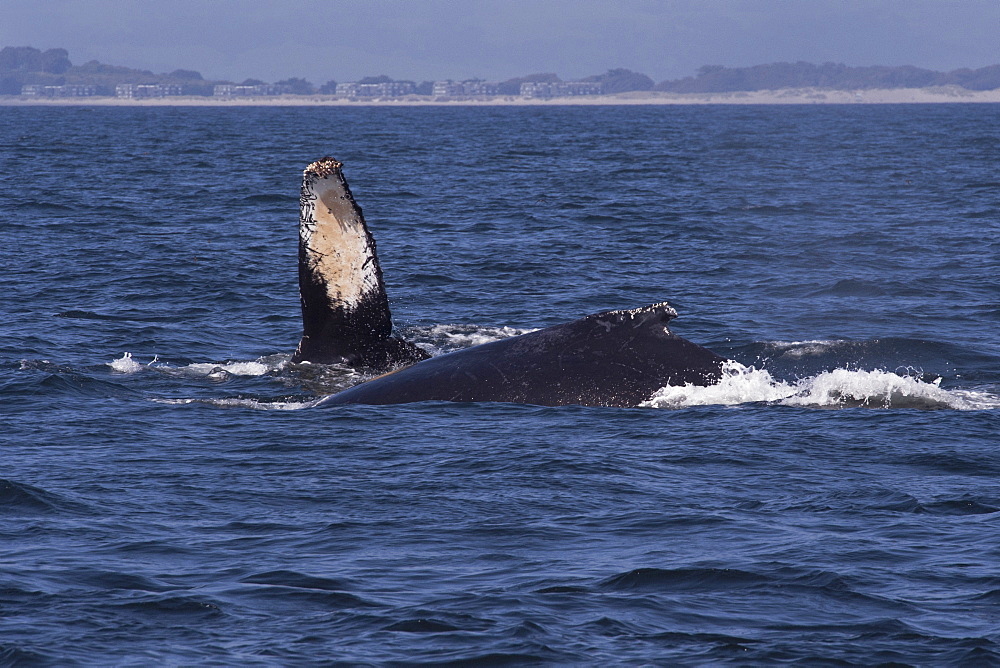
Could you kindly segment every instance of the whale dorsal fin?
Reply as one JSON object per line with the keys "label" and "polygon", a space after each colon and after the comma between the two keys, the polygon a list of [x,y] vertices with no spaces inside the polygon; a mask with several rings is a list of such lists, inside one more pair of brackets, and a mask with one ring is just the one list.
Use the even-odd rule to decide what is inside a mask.
{"label": "whale dorsal fin", "polygon": [[325,363],[343,362],[357,366],[388,367],[426,357],[424,353],[410,344],[391,337],[392,320],[374,239],[342,173],[342,163],[328,157],[312,163],[304,170],[300,196],[299,252],[299,281],[303,323],[303,336],[292,360]]}
{"label": "whale dorsal fin", "polygon": [[633,327],[655,323],[661,323],[668,332],[667,324],[678,316],[677,312],[668,302],[661,302],[638,308],[607,311],[587,316],[586,320],[593,320],[599,322],[631,323]]}

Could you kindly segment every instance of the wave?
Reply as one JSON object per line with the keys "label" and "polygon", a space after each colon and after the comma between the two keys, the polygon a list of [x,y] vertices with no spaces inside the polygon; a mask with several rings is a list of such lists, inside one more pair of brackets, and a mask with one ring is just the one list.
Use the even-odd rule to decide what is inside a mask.
{"label": "wave", "polygon": [[130,352],[125,352],[121,358],[114,360],[107,364],[116,372],[126,374],[135,373],[142,370],[145,367],[133,359]]}
{"label": "wave", "polygon": [[259,194],[247,196],[241,200],[245,203],[251,204],[268,203],[279,203],[284,204],[293,203],[297,203],[298,198],[293,196],[284,194],[273,193],[271,194]]}
{"label": "wave", "polygon": [[42,359],[21,359],[19,371],[38,372],[40,375],[3,386],[1,394],[5,402],[18,395],[24,398],[34,398],[47,395],[59,395],[79,397],[112,397],[126,400],[139,394],[134,389],[118,383],[109,382],[96,377],[92,374],[80,369]]}
{"label": "wave", "polygon": [[784,380],[813,376],[839,368],[855,370],[862,369],[876,369],[891,370],[900,375],[918,378],[931,383],[935,378],[961,379],[965,384],[978,381],[986,383],[995,382],[1000,366],[1000,359],[994,354],[966,346],[930,340],[900,337],[885,337],[863,340],[837,339],[828,340],[768,341],[735,346],[722,346],[719,353],[748,365],[766,369],[775,377]]}
{"label": "wave", "polygon": [[170,405],[181,405],[200,404],[220,407],[239,408],[246,408],[265,411],[274,410],[292,411],[306,409],[314,406],[322,401],[323,397],[309,400],[297,400],[292,398],[269,400],[254,398],[228,397],[230,398],[153,398],[152,402]]}
{"label": "wave", "polygon": [[537,329],[523,329],[506,326],[498,327],[471,325],[438,324],[433,326],[411,328],[407,333],[409,339],[433,355],[437,355],[532,332]]}
{"label": "wave", "polygon": [[[114,373],[129,375],[150,372],[181,380],[222,382],[237,378],[252,379],[265,376],[278,377],[290,365],[290,355],[279,354],[262,357],[251,361],[231,361],[223,363],[198,362],[177,366],[162,362],[156,357],[144,364],[136,360],[128,351],[123,356],[108,363]],[[247,408],[255,410],[299,410],[313,406],[332,389],[343,389],[362,377],[357,372],[344,368],[328,368],[319,364],[316,369],[302,368],[296,379],[301,385],[312,386],[322,396],[314,398],[292,397],[267,398],[250,396],[226,397],[153,397],[149,399],[155,403],[170,405],[207,405],[231,408]],[[335,380],[325,380],[328,376]]]}
{"label": "wave", "polygon": [[43,514],[65,512],[79,513],[88,510],[84,504],[47,490],[13,480],[0,478],[0,512],[4,515]]}
{"label": "wave", "polygon": [[233,361],[222,363],[193,363],[179,367],[160,362],[157,355],[149,363],[143,364],[134,359],[130,352],[124,352],[122,357],[114,360],[107,364],[114,372],[124,374],[134,374],[148,369],[169,375],[178,375],[192,377],[203,377],[218,380],[225,379],[231,376],[244,376],[253,377],[276,373],[282,370],[287,366],[290,355],[275,355],[259,358],[253,361]]}
{"label": "wave", "polygon": [[[671,409],[711,405],[765,404],[818,408],[845,408],[986,410],[1000,407],[1000,392],[991,384],[974,387],[942,387],[943,378],[969,380],[965,373],[955,373],[955,360],[967,370],[991,366],[990,357],[947,344],[905,339],[877,339],[865,341],[831,340],[775,341],[753,343],[730,349],[729,354],[744,361],[726,361],[721,381],[712,386],[663,386],[640,406]],[[367,375],[342,365],[291,364],[289,354],[276,354],[245,361],[194,362],[183,365],[168,364],[155,357],[144,363],[127,352],[107,364],[114,374],[128,375],[152,372],[173,378],[219,382],[266,377],[265,381],[297,386],[306,393],[293,396],[261,397],[259,387],[237,397],[156,398],[156,402],[175,405],[200,404],[261,410],[298,410],[313,407],[321,398],[365,381]],[[434,356],[535,331],[531,329],[469,325],[440,324],[407,329],[405,336]],[[923,373],[925,364],[942,373]],[[895,365],[901,359],[909,359],[913,366]]]}
{"label": "wave", "polygon": [[853,407],[981,410],[1000,408],[1000,396],[992,392],[961,389],[944,389],[940,387],[940,378],[927,382],[919,378],[882,370],[867,371],[838,368],[794,381],[776,380],[768,370],[745,366],[735,361],[727,361],[723,366],[723,374],[719,383],[709,386],[664,386],[640,406],[655,408],[677,408],[708,405],[735,405],[749,403],[764,403],[791,406],[822,408],[842,408]]}

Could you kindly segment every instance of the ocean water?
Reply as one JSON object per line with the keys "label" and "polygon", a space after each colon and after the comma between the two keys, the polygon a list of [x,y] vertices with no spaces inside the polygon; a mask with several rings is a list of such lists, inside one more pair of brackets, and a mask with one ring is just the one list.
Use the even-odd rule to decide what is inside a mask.
{"label": "ocean water", "polygon": [[[594,664],[1000,665],[1000,108],[957,104],[940,106],[415,108],[0,108],[0,663],[5,665]],[[665,388],[634,409],[443,403],[314,409],[317,399],[363,379],[349,369],[289,366],[299,333],[296,267],[297,197],[302,167],[325,154],[338,158],[375,235],[398,331],[437,354],[604,311],[668,300],[680,313],[673,330],[733,360],[722,383],[712,388]]]}

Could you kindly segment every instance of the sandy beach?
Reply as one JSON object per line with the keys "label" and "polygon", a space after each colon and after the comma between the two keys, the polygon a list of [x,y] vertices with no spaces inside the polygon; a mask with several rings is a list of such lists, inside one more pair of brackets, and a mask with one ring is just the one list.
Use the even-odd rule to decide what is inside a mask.
{"label": "sandy beach", "polygon": [[173,106],[213,106],[228,107],[251,106],[519,106],[604,105],[703,105],[707,104],[752,105],[857,104],[996,103],[1000,103],[1000,90],[973,91],[955,86],[922,88],[835,90],[811,88],[745,92],[681,94],[650,91],[641,91],[609,95],[549,98],[506,97],[502,96],[475,98],[434,98],[427,96],[411,96],[389,99],[349,99],[322,95],[224,98],[195,96],[175,96],[159,98],[129,99],[110,97],[38,98],[19,96],[0,96],[0,106],[139,106],[150,107]]}

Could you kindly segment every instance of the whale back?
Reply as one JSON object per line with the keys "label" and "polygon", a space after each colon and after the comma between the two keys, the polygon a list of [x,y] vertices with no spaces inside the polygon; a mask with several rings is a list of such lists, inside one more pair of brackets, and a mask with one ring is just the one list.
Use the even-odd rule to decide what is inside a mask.
{"label": "whale back", "polygon": [[564,324],[446,354],[373,379],[325,399],[321,405],[358,404],[394,404],[424,401],[505,402],[541,405],[636,406],[651,397],[656,390],[668,385],[709,385],[719,380],[724,359],[712,352],[672,333],[666,325],[677,313],[664,303],[637,309],[602,312]]}
{"label": "whale back", "polygon": [[384,370],[425,358],[427,354],[410,344],[392,336],[392,320],[374,239],[342,173],[342,163],[328,157],[312,163],[304,170],[300,194],[299,250],[299,282],[303,324],[303,334],[292,362],[341,363]]}

